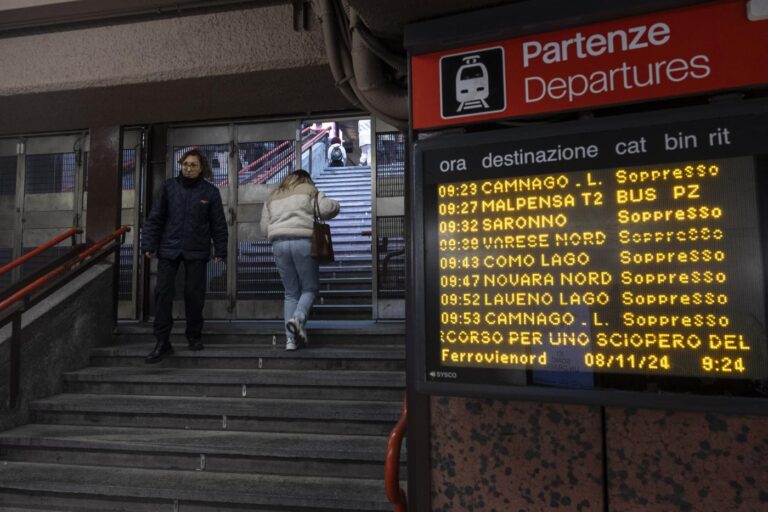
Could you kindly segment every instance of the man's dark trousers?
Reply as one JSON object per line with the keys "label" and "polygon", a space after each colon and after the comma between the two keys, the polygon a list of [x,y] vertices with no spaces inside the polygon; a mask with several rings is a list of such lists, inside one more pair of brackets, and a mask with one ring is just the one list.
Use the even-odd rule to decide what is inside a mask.
{"label": "man's dark trousers", "polygon": [[206,287],[206,275],[207,261],[184,259],[182,255],[174,259],[159,258],[155,295],[156,313],[154,323],[154,334],[158,340],[168,340],[173,325],[172,310],[175,291],[175,279],[179,266],[183,261],[185,272],[185,281],[184,294],[186,321],[186,338],[191,339],[200,339],[203,325],[203,318],[202,313],[205,299]]}

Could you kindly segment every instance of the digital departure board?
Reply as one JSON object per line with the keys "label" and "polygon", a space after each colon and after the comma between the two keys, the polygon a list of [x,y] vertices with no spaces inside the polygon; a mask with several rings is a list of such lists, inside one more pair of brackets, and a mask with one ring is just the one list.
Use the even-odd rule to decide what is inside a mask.
{"label": "digital departure board", "polygon": [[503,135],[494,134],[495,140],[424,152],[422,192],[425,251],[425,378],[426,382],[694,393],[708,395],[768,396],[768,344],[766,336],[763,181],[758,170],[763,158],[743,151],[755,145],[755,123],[716,119],[701,122],[657,125],[587,134],[565,134],[561,137],[503,141]]}

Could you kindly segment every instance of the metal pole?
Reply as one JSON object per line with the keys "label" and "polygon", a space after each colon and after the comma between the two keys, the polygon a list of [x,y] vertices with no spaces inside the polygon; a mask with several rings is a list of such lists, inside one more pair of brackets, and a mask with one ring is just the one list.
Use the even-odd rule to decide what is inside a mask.
{"label": "metal pole", "polygon": [[12,321],[12,328],[10,349],[9,374],[9,409],[15,409],[19,392],[20,382],[20,355],[21,333],[21,310],[13,314]]}

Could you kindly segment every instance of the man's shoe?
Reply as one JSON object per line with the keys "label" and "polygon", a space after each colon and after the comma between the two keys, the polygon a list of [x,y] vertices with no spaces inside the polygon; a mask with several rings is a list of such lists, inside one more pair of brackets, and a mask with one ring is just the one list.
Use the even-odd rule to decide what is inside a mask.
{"label": "man's shoe", "polygon": [[167,355],[173,354],[174,350],[171,344],[168,340],[158,340],[153,350],[146,356],[145,361],[147,364],[151,364],[159,362]]}
{"label": "man's shoe", "polygon": [[286,343],[285,351],[293,351],[297,350],[297,345],[295,341],[291,339],[288,339]]}
{"label": "man's shoe", "polygon": [[305,328],[304,329],[303,323],[294,317],[289,320],[287,324],[287,328],[289,332],[295,336],[296,340],[299,344],[308,344],[308,340]]}
{"label": "man's shoe", "polygon": [[189,338],[188,341],[188,348],[192,351],[197,351],[201,350],[205,347],[204,346],[200,338],[195,339],[193,338]]}

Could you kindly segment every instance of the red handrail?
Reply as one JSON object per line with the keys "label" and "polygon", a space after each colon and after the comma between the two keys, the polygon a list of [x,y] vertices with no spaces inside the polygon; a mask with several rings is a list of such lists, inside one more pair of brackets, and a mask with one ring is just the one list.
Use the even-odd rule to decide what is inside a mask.
{"label": "red handrail", "polygon": [[64,272],[87,258],[111,241],[129,231],[131,227],[123,226],[100,241],[95,243],[72,259],[29,284],[1,302],[0,303],[0,311],[4,310],[12,304],[23,298],[38,287]]}
{"label": "red handrail", "polygon": [[77,234],[82,233],[82,228],[70,228],[70,229],[29,252],[14,260],[0,268],[0,275],[22,264],[46,250],[56,245],[65,239]]}
{"label": "red handrail", "polygon": [[393,512],[407,512],[407,501],[405,492],[400,487],[399,478],[400,452],[402,441],[406,430],[407,420],[407,398],[404,398],[401,416],[389,436],[385,461],[385,490],[387,498],[394,506]]}
{"label": "red handrail", "polygon": [[[293,141],[284,141],[279,145],[255,160],[248,165],[239,170],[239,175],[255,167],[263,161],[267,160],[274,154],[282,152],[282,150]],[[308,127],[303,129],[301,133],[302,137],[312,128]],[[330,130],[329,128],[324,130]]]}
{"label": "red handrail", "polygon": [[[237,174],[243,174],[267,160],[272,156],[281,152],[292,142],[290,141],[284,141],[263,155],[239,170]],[[305,127],[301,132],[302,138],[306,132],[311,131],[311,127]],[[224,180],[220,186],[224,186],[228,184],[228,180]],[[329,132],[331,128],[326,128],[325,131]]]}
{"label": "red handrail", "polygon": [[[270,173],[265,171],[258,176],[258,179],[253,182],[255,184],[263,184],[283,167],[286,165],[290,164],[293,159],[292,157],[286,157],[270,168],[274,171]],[[316,142],[330,132],[330,128],[325,128],[314,135],[314,136],[301,146],[301,153],[312,146]]]}

